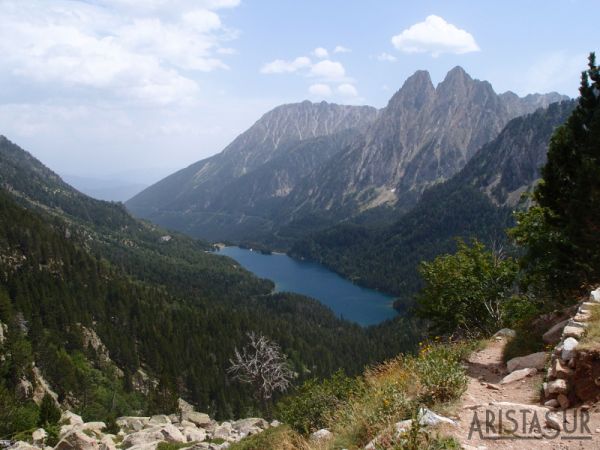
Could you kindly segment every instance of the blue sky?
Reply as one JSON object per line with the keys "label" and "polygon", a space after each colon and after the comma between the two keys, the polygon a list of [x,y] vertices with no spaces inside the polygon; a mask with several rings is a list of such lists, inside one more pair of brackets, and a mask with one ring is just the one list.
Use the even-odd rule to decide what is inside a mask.
{"label": "blue sky", "polygon": [[128,177],[147,182],[217,152],[264,113],[278,104],[308,99],[382,107],[410,74],[421,68],[429,71],[435,84],[454,66],[460,65],[475,78],[489,80],[498,93],[511,90],[519,94],[556,91],[575,97],[580,71],[584,69],[588,51],[600,49],[600,34],[596,32],[600,1],[557,0],[533,1],[464,1],[220,0],[0,0],[0,132],[24,147],[59,173],[101,177]]}

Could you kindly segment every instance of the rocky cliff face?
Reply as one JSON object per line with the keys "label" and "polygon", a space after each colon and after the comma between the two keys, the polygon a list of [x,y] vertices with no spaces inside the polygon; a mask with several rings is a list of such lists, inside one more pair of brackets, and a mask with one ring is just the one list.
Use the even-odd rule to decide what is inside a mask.
{"label": "rocky cliff face", "polygon": [[327,169],[322,172],[316,188],[297,192],[295,200],[300,202],[304,198],[316,209],[329,209],[348,204],[360,209],[366,209],[384,203],[396,203],[402,210],[410,207],[427,187],[451,177],[461,169],[480,147],[494,139],[511,118],[529,113],[553,100],[561,99],[557,94],[537,95],[520,98],[513,94],[496,95],[490,83],[473,79],[460,67],[453,68],[438,86],[434,87],[427,72],[421,71],[414,74],[393,97],[366,134],[364,142],[358,142],[339,158],[333,158]]}
{"label": "rocky cliff face", "polygon": [[135,214],[204,238],[242,240],[266,231],[272,234],[282,224],[314,222],[331,224],[385,203],[404,212],[413,206],[427,187],[451,177],[462,169],[479,148],[496,137],[509,120],[563,98],[557,94],[533,95],[521,98],[512,93],[497,95],[489,83],[472,79],[461,67],[454,67],[436,88],[426,71],[419,71],[410,77],[382,110],[366,107],[356,107],[307,102],[279,107],[268,113],[218,155],[199,162],[165,179],[130,200],[127,205]]}
{"label": "rocky cliff face", "polygon": [[[219,154],[196,163],[170,176],[147,189],[126,203],[132,210],[142,215],[163,209],[183,210],[190,208],[203,210],[216,208],[213,203],[224,187],[240,178],[271,162],[279,156],[292,152],[302,143],[319,137],[330,136],[343,131],[363,127],[373,121],[377,115],[377,109],[366,106],[350,106],[331,104],[324,102],[316,104],[307,101],[297,104],[282,105],[267,113],[250,128],[239,136]],[[267,192],[266,196],[277,196],[294,186],[285,186],[285,180],[281,180],[284,186],[273,185],[273,189]],[[299,169],[305,166],[299,165]]]}
{"label": "rocky cliff face", "polygon": [[484,146],[478,151],[454,180],[455,185],[467,185],[472,186],[483,192],[497,205],[515,206],[519,203],[522,193],[530,189],[540,176],[540,169],[546,163],[548,147],[552,134],[556,128],[564,123],[573,110],[576,104],[574,100],[555,103],[544,109],[539,109],[532,114],[516,118],[505,127],[497,138]]}

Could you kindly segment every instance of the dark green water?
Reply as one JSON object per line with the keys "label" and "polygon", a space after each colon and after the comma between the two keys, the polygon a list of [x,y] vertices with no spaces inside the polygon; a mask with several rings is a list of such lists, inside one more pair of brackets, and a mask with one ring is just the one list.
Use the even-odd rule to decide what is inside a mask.
{"label": "dark green water", "polygon": [[316,299],[330,308],[339,316],[366,326],[379,323],[387,319],[394,318],[397,314],[392,305],[394,298],[390,296],[374,290],[361,287],[354,284],[319,264],[294,259],[282,254],[276,254],[266,255],[262,253],[236,247],[225,247],[219,252],[234,259],[245,268],[260,277],[272,280],[275,284],[277,291],[287,291],[305,295]]}

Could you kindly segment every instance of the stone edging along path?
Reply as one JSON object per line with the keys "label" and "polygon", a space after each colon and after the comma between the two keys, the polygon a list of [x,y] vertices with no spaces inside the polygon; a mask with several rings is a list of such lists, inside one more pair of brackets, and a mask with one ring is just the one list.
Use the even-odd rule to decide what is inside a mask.
{"label": "stone edging along path", "polygon": [[560,342],[553,349],[545,383],[543,385],[544,405],[548,407],[565,409],[572,405],[587,402],[592,402],[600,398],[600,346],[596,350],[580,346],[580,341],[584,337],[591,315],[592,308],[600,306],[600,287],[590,293],[589,300],[581,303],[574,317],[558,326],[564,326]]}

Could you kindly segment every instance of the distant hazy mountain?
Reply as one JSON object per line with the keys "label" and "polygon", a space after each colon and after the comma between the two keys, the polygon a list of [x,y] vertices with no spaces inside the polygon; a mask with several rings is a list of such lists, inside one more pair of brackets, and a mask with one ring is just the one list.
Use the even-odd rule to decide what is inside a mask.
{"label": "distant hazy mountain", "polygon": [[449,178],[459,171],[480,147],[495,138],[510,119],[565,98],[557,94],[536,94],[521,98],[512,93],[497,95],[489,83],[473,79],[460,67],[453,68],[438,86],[434,87],[427,72],[419,71],[409,78],[383,109],[306,102],[281,106],[269,112],[219,154],[201,161],[168,177],[127,201],[127,207],[137,215],[200,237],[216,240],[294,241],[296,235],[330,225],[380,205],[388,205],[403,213],[413,206],[426,188]]}
{"label": "distant hazy mountain", "polygon": [[123,202],[131,198],[149,186],[147,184],[137,183],[128,183],[122,180],[114,179],[105,179],[91,178],[73,175],[63,175],[64,180],[81,192],[94,198],[99,200],[114,201],[119,201]]}

